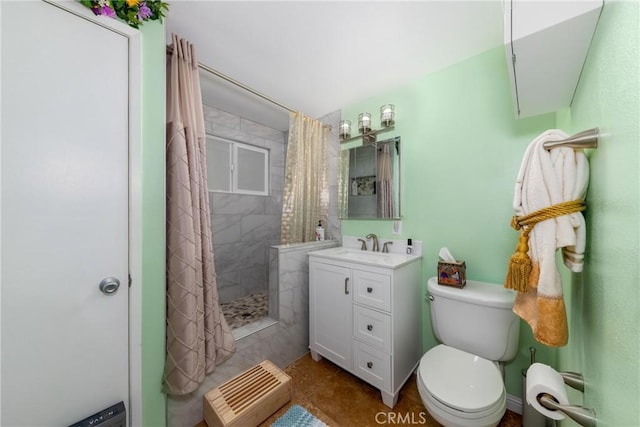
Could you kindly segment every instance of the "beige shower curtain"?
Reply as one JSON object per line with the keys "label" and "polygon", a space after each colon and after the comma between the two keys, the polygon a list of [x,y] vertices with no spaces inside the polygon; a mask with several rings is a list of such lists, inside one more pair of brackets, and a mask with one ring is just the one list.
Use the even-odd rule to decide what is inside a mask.
{"label": "beige shower curtain", "polygon": [[183,395],[195,391],[204,380],[206,374],[213,372],[216,366],[227,360],[235,352],[235,341],[221,312],[218,299],[211,234],[206,172],[206,144],[198,68],[193,45],[173,34],[173,53],[168,57],[167,66],[166,192],[167,242],[167,326],[166,347],[167,351],[164,378],[164,389],[170,395]]}
{"label": "beige shower curtain", "polygon": [[328,202],[329,196],[327,176],[327,159],[328,135],[329,129],[322,123],[301,113],[290,113],[290,124],[286,158],[281,233],[281,240],[282,244],[307,242],[315,240],[315,229],[320,219],[325,229],[327,224]]}

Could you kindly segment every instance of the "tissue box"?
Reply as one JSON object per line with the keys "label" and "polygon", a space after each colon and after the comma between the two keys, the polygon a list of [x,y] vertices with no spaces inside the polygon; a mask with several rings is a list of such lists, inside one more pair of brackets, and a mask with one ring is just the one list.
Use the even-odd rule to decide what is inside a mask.
{"label": "tissue box", "polygon": [[462,288],[466,285],[466,265],[464,261],[448,262],[439,261],[438,264],[438,284]]}

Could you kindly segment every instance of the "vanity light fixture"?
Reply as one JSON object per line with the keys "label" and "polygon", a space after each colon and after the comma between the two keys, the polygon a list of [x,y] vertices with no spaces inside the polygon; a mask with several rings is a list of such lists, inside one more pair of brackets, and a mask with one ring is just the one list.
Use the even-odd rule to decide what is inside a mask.
{"label": "vanity light fixture", "polygon": [[341,120],[339,127],[339,134],[341,142],[347,142],[358,138],[362,138],[364,144],[376,143],[376,134],[393,129],[395,122],[395,106],[392,104],[385,104],[380,107],[380,119],[381,129],[372,129],[371,114],[369,113],[360,113],[358,116],[358,130],[360,135],[351,137],[351,120]]}
{"label": "vanity light fixture", "polygon": [[349,139],[351,136],[351,121],[349,120],[341,120],[339,124],[339,135],[341,140]]}
{"label": "vanity light fixture", "polygon": [[364,134],[370,131],[371,131],[371,114],[369,113],[360,113],[358,116],[358,124],[359,132],[360,134]]}

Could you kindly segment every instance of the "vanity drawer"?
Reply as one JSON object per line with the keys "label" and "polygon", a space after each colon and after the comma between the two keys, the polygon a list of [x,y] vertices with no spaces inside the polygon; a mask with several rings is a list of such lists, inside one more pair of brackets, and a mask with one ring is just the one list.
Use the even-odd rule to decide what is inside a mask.
{"label": "vanity drawer", "polygon": [[375,387],[387,391],[391,390],[391,356],[387,353],[360,342],[354,340],[354,374],[366,381]]}
{"label": "vanity drawer", "polygon": [[390,315],[378,312],[358,305],[354,305],[353,310],[353,334],[354,338],[359,340],[379,349],[389,353],[391,352],[391,319]]}
{"label": "vanity drawer", "polygon": [[391,308],[391,278],[389,275],[359,270],[353,270],[354,292],[354,302],[390,312]]}

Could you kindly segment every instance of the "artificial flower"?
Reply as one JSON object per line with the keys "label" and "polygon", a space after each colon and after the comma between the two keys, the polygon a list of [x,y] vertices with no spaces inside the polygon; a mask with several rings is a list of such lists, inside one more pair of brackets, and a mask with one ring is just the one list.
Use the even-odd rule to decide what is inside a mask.
{"label": "artificial flower", "polygon": [[79,0],[80,3],[88,7],[97,15],[102,15],[114,18],[119,18],[123,20],[132,27],[137,28],[146,21],[151,20],[162,20],[168,10],[169,4],[161,0]]}
{"label": "artificial flower", "polygon": [[[107,16],[111,18],[116,18],[116,14],[114,10],[109,6],[105,6],[98,6],[99,13],[96,13],[96,15],[103,15]],[[95,14],[95,10],[94,8],[94,12]]]}
{"label": "artificial flower", "polygon": [[141,21],[145,20],[151,17],[152,15],[151,9],[146,5],[146,2],[142,2],[139,6],[138,12],[137,15],[138,19]]}

